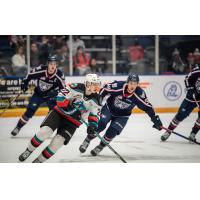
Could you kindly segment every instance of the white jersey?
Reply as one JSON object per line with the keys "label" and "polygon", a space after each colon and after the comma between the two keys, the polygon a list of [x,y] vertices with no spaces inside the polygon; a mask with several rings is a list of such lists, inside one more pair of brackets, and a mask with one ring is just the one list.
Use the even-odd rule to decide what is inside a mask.
{"label": "white jersey", "polygon": [[101,106],[100,99],[100,95],[96,93],[90,95],[86,95],[85,92],[85,85],[80,83],[76,84],[72,84],[61,90],[57,97],[57,105],[54,109],[65,116],[69,116],[66,113],[69,106],[73,104],[81,113],[81,118],[85,121],[97,123],[99,119]]}

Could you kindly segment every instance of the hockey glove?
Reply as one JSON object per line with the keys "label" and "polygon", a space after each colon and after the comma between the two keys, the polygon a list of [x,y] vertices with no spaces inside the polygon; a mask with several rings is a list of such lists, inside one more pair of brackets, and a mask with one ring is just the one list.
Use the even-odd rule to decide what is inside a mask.
{"label": "hockey glove", "polygon": [[50,98],[56,97],[58,94],[58,90],[51,90],[47,92],[47,96]]}
{"label": "hockey glove", "polygon": [[159,131],[162,130],[162,123],[158,115],[156,115],[152,117],[151,120],[154,124],[153,127],[154,128],[158,129]]}
{"label": "hockey glove", "polygon": [[97,130],[97,126],[93,123],[89,123],[88,127],[87,128],[87,133],[90,135],[95,135],[95,133]]}
{"label": "hockey glove", "polygon": [[69,106],[65,112],[65,114],[69,115],[70,116],[75,119],[80,121],[81,119],[81,113],[78,109],[73,107],[74,106]]}
{"label": "hockey glove", "polygon": [[25,81],[22,81],[21,86],[21,90],[25,93],[28,89],[28,85],[29,84],[25,83]]}

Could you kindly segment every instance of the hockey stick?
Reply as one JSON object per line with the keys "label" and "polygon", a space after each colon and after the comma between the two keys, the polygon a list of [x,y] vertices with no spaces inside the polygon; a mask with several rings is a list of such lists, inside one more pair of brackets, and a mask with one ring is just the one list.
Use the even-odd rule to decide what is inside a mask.
{"label": "hockey stick", "polygon": [[[95,132],[98,138],[112,151],[123,163],[127,163],[124,158],[113,149],[112,146],[111,146],[104,140],[105,139],[101,137],[98,132]],[[88,123],[86,122],[82,119],[81,118],[82,123],[84,123],[88,128]]]}
{"label": "hockey stick", "polygon": [[0,116],[4,114],[5,112],[14,102],[22,93],[20,93],[15,97],[14,97],[10,103],[5,107],[7,108],[3,108],[5,109],[0,113]]}
{"label": "hockey stick", "polygon": [[200,108],[195,96],[195,94],[193,94],[193,97],[196,104],[199,110],[200,110]]}
{"label": "hockey stick", "polygon": [[187,140],[196,144],[200,145],[200,143],[199,142],[190,140],[189,138],[183,135],[173,131],[167,128],[163,127],[161,128],[163,129],[178,136]]}

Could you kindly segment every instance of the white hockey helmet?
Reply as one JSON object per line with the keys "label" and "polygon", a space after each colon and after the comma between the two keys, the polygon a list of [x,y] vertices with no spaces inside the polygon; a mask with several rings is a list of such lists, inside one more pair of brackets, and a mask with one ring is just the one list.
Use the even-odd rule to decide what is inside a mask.
{"label": "white hockey helmet", "polygon": [[92,83],[101,85],[101,81],[99,76],[96,74],[88,74],[86,75],[85,84],[89,84],[87,83],[91,84]]}

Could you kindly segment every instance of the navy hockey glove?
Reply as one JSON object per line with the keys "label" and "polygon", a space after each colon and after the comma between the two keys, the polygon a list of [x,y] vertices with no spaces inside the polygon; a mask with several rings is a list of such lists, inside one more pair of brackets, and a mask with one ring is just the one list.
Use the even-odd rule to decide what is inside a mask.
{"label": "navy hockey glove", "polygon": [[50,98],[56,97],[58,94],[58,90],[51,90],[47,92],[47,96]]}
{"label": "navy hockey glove", "polygon": [[89,123],[88,127],[87,128],[87,133],[90,135],[95,135],[95,133],[97,130],[97,126],[93,123]]}
{"label": "navy hockey glove", "polygon": [[24,82],[26,81],[22,81],[21,85],[21,89],[24,93],[25,92],[28,90],[28,84]]}
{"label": "navy hockey glove", "polygon": [[152,117],[151,120],[154,124],[153,127],[154,128],[158,129],[159,131],[162,130],[162,126],[163,126],[161,121],[158,115],[156,115]]}

